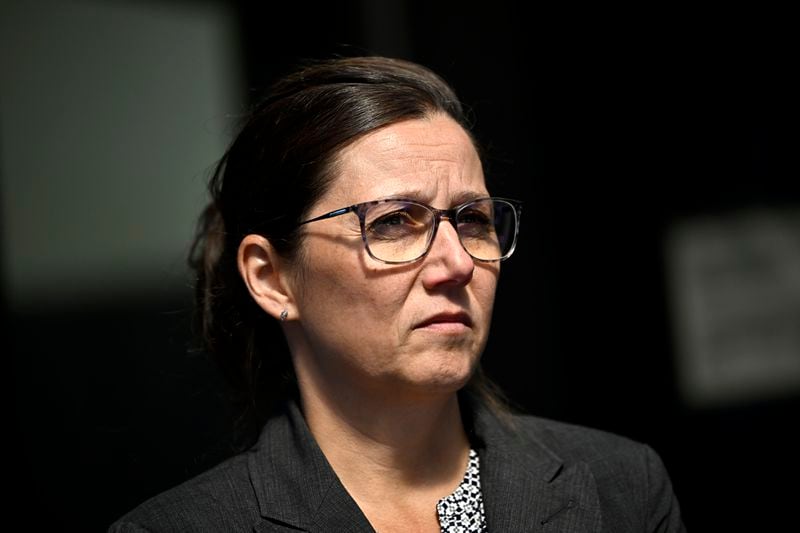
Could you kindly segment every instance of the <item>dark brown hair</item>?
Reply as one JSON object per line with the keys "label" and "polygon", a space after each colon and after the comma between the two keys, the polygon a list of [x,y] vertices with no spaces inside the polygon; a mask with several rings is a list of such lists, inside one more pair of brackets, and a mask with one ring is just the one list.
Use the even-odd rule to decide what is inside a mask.
{"label": "dark brown hair", "polygon": [[[238,134],[218,164],[209,182],[210,201],[201,216],[189,261],[196,275],[196,327],[204,349],[213,356],[234,391],[241,439],[246,444],[280,401],[297,392],[289,351],[277,322],[258,307],[250,296],[237,270],[236,253],[243,237],[251,233],[262,234],[287,261],[297,261],[302,234],[297,225],[330,186],[335,176],[335,160],[342,149],[369,132],[397,122],[444,112],[469,132],[470,122],[453,90],[441,77],[421,65],[398,59],[372,56],[330,59],[309,63],[277,81],[247,116]],[[468,386],[495,404],[499,397],[479,369]]]}

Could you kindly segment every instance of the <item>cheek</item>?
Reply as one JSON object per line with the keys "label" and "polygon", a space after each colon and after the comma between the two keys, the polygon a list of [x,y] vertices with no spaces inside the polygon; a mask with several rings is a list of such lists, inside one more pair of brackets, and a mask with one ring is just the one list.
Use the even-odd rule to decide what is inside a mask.
{"label": "cheek", "polygon": [[480,307],[490,312],[493,306],[499,273],[499,267],[483,267],[476,270],[473,280],[473,292]]}
{"label": "cheek", "polygon": [[[317,256],[306,269],[301,284],[301,296],[298,300],[299,310],[306,323],[343,337],[357,337],[362,343],[371,338],[384,338],[397,323],[396,319],[407,297],[407,281],[405,276],[386,276],[377,271],[370,271],[356,254],[345,257],[341,252],[332,256]],[[367,332],[373,333],[378,329],[383,335],[370,337]]]}

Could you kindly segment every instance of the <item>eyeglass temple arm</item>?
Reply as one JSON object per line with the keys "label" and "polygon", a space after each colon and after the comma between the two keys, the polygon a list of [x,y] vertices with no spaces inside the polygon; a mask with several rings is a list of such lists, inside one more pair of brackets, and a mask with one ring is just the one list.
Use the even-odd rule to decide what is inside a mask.
{"label": "eyeglass temple arm", "polygon": [[298,226],[307,224],[313,222],[330,218],[336,217],[355,210],[356,206],[348,206],[350,207],[341,208],[308,220],[299,223]]}

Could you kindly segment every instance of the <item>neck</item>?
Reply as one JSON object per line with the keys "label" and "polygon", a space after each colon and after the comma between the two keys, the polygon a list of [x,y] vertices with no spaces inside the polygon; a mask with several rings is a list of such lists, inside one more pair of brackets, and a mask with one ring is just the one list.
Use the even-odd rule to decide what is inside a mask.
{"label": "neck", "polygon": [[371,494],[384,499],[388,489],[394,492],[410,490],[446,495],[457,486],[461,479],[468,460],[469,444],[461,419],[458,400],[455,392],[446,395],[405,398],[401,401],[392,399],[320,393],[316,388],[300,385],[301,399],[306,420],[321,449],[347,489],[358,499],[369,499]]}

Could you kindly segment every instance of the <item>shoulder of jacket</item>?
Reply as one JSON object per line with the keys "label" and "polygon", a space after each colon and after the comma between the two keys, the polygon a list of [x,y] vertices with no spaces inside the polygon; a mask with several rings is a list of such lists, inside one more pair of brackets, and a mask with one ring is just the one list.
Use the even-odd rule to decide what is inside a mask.
{"label": "shoulder of jacket", "polygon": [[652,453],[652,449],[646,444],[624,435],[610,431],[584,425],[530,415],[515,415],[513,420],[517,430],[523,432],[525,436],[538,442],[566,461],[577,460],[590,463],[606,461],[631,461],[644,460],[648,454]]}
{"label": "shoulder of jacket", "polygon": [[[233,521],[238,521],[246,517],[257,520],[259,516],[257,503],[249,478],[247,459],[247,451],[231,457],[201,473],[177,485],[167,489],[147,499],[125,514],[112,524],[109,531],[148,531],[185,530],[194,527],[230,527]],[[250,528],[253,522],[248,519]]]}

